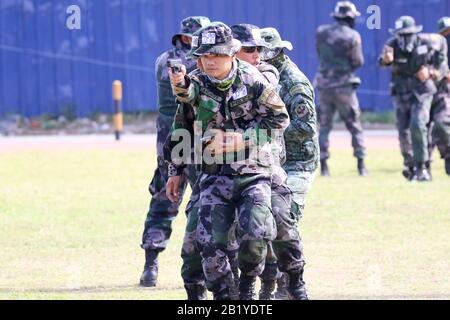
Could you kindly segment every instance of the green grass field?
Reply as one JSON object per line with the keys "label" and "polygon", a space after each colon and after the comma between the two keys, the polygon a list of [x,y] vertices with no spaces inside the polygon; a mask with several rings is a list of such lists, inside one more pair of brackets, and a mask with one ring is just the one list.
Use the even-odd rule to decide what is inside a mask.
{"label": "green grass field", "polygon": [[[143,265],[143,252],[139,245],[149,199],[147,187],[155,166],[154,152],[146,148],[100,148],[69,148],[58,150],[0,152],[0,299],[185,299],[180,272],[180,250],[185,220],[183,212],[176,220],[172,239],[168,249],[160,257],[160,279],[158,287],[153,289],[142,289],[137,286]],[[310,193],[306,215],[300,226],[307,260],[305,277],[311,297],[315,299],[395,299],[399,298],[420,299],[450,298],[450,179],[444,175],[443,162],[436,157],[433,182],[428,184],[408,183],[400,176],[400,155],[396,148],[370,150],[368,164],[371,174],[368,178],[357,178],[351,150],[335,150],[330,163],[331,179],[317,178]]]}

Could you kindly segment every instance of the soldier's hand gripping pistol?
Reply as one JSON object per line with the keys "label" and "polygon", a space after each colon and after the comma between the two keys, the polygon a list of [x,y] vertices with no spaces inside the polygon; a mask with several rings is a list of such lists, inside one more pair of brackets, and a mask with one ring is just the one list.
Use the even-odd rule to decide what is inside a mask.
{"label": "soldier's hand gripping pistol", "polygon": [[172,84],[178,86],[183,87],[185,84],[184,77],[186,72],[186,68],[185,67],[182,63],[182,59],[170,59],[166,62],[169,69],[170,67],[170,74],[169,74]]}

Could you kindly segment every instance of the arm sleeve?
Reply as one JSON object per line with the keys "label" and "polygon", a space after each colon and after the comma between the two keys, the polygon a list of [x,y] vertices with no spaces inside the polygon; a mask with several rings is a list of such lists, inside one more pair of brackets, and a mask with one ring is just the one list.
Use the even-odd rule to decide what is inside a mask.
{"label": "arm sleeve", "polygon": [[[169,169],[169,176],[174,176],[181,175],[186,165],[187,160],[191,155],[191,151],[194,141],[194,131],[193,127],[195,118],[193,109],[191,105],[183,103],[179,103],[172,126],[163,148],[163,152],[164,160],[168,163]],[[182,147],[178,150],[174,150],[180,143]],[[188,150],[188,155],[184,153]],[[181,137],[181,139],[177,139],[177,137]]]}
{"label": "arm sleeve", "polygon": [[353,45],[351,52],[351,64],[354,71],[364,65],[364,58],[362,45],[362,41],[360,36],[359,33],[355,33],[355,37]]}
{"label": "arm sleeve", "polygon": [[283,132],[289,124],[289,115],[286,109],[285,105],[273,86],[269,84],[260,83],[260,91],[261,93],[258,99],[258,106],[257,110],[258,114],[258,122],[254,130],[247,131],[244,135],[245,141],[252,140],[252,143],[258,145],[263,144],[267,141],[271,141],[272,130],[279,130],[279,132]]}
{"label": "arm sleeve", "polygon": [[289,126],[286,130],[287,136],[296,137],[301,140],[305,138],[311,138],[317,134],[317,121],[314,97],[314,91],[309,81],[308,81],[298,83],[290,88],[287,105],[291,119]]}

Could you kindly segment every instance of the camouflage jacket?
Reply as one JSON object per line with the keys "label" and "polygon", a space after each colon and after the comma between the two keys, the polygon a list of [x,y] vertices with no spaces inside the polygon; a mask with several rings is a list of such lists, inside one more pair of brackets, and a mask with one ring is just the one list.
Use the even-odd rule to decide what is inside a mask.
{"label": "camouflage jacket", "polygon": [[280,74],[279,93],[288,111],[291,121],[284,133],[284,137],[286,150],[286,162],[284,166],[287,171],[293,170],[308,171],[312,172],[318,167],[319,155],[319,150],[317,126],[317,119],[314,100],[314,90],[309,80],[289,58],[288,56],[281,54],[268,62],[277,68]]}
{"label": "camouflage jacket", "polygon": [[318,55],[320,62],[319,68],[314,81],[315,87],[319,89],[334,88],[349,85],[358,86],[362,81],[354,74],[355,70],[361,67],[364,63],[361,38],[357,31],[344,24],[338,23],[329,25],[323,25],[318,28],[316,36],[316,46]]}
{"label": "camouflage jacket", "polygon": [[158,57],[155,64],[155,73],[157,84],[158,105],[159,119],[170,126],[172,124],[178,105],[175,97],[172,92],[170,81],[168,75],[167,61],[170,59],[181,59],[183,63],[186,67],[188,72],[193,71],[196,67],[196,60],[192,59],[187,59],[186,55],[189,50],[178,44],[177,46],[165,52]]}
{"label": "camouflage jacket", "polygon": [[428,36],[431,43],[431,47],[433,51],[432,67],[436,70],[436,77],[435,82],[437,87],[441,81],[446,78],[449,73],[448,52],[448,47],[447,40],[442,35],[438,34],[426,34],[423,36]]}
{"label": "camouflage jacket", "polygon": [[[182,107],[177,112],[172,128],[172,135],[175,130],[181,129],[190,130],[194,127],[194,133],[203,135],[207,131],[213,129],[243,131],[245,139],[249,146],[256,146],[257,152],[248,152],[246,157],[237,161],[228,161],[221,165],[220,174],[238,174],[271,173],[273,164],[271,137],[277,129],[283,131],[289,123],[289,117],[283,102],[277,94],[275,89],[253,65],[237,60],[237,73],[233,84],[229,90],[222,92],[211,82],[205,73],[198,69],[193,71],[186,78],[186,87],[172,87],[178,100],[182,103]],[[172,162],[183,162],[183,159],[174,159],[170,157]],[[177,164],[177,173],[181,171],[182,165]]]}
{"label": "camouflage jacket", "polygon": [[420,100],[425,96],[436,93],[436,85],[432,79],[422,82],[416,78],[416,74],[422,66],[429,66],[439,69],[439,66],[444,60],[442,52],[438,52],[433,48],[437,45],[432,41],[433,36],[426,34],[418,34],[417,40],[413,52],[406,52],[400,49],[396,38],[392,37],[387,41],[385,45],[393,48],[394,52],[394,61],[390,64],[383,63],[383,54],[380,55],[379,60],[380,66],[392,66],[391,91],[391,95],[408,97],[413,95]]}
{"label": "camouflage jacket", "polygon": [[445,37],[447,44],[447,50],[448,48],[447,55],[447,59],[448,57],[447,61],[450,69],[450,34],[446,36]]}

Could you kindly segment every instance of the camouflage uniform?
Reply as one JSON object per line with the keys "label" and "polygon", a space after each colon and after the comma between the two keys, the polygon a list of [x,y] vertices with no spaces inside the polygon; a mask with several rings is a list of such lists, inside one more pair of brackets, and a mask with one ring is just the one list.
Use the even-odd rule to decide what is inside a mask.
{"label": "camouflage uniform", "polygon": [[447,56],[439,68],[439,76],[437,79],[437,87],[438,91],[434,98],[431,113],[431,117],[434,122],[432,135],[433,141],[433,145],[437,146],[441,156],[441,158],[445,159],[445,165],[446,173],[450,176],[450,74],[449,70],[450,56],[450,17],[444,17],[438,21],[438,30],[443,35],[437,43],[437,47],[434,49],[438,51],[438,62],[442,58],[441,54],[445,57],[445,52],[447,52]]}
{"label": "camouflage uniform", "polygon": [[[212,79],[200,70],[195,70],[186,77],[184,87],[173,86],[174,92],[180,102],[192,105],[195,123],[186,124],[178,121],[176,115],[173,129],[188,129],[195,125],[194,132],[201,133],[214,129],[225,130],[230,129],[246,131],[244,135],[246,143],[245,160],[239,157],[237,161],[209,164],[203,162],[202,167],[203,173],[199,182],[200,196],[199,222],[197,228],[197,241],[201,250],[202,264],[209,290],[213,292],[216,298],[229,298],[229,290],[233,285],[234,281],[227,255],[229,232],[237,214],[238,218],[239,254],[239,266],[241,271],[240,298],[252,298],[254,289],[255,278],[262,272],[267,249],[267,242],[275,237],[275,226],[270,208],[270,189],[272,160],[270,138],[272,130],[284,130],[288,122],[288,115],[282,102],[275,90],[255,68],[236,60],[227,80],[219,81]],[[222,23],[213,23],[196,33],[197,38],[193,42],[192,55],[197,56],[207,53],[234,55],[240,49],[240,42],[232,38],[231,29]],[[180,174],[183,166],[171,164],[173,176]],[[257,145],[257,156],[250,149]]]}
{"label": "camouflage uniform", "polygon": [[[153,268],[153,272],[157,271],[157,263],[156,259],[159,252],[163,251],[167,245],[172,232],[172,223],[178,213],[178,209],[180,205],[181,201],[177,203],[171,203],[166,196],[166,184],[168,177],[168,172],[167,165],[163,159],[163,145],[169,133],[177,107],[168,76],[167,63],[168,59],[181,59],[186,66],[188,70],[194,70],[197,62],[193,59],[186,58],[186,54],[190,50],[190,46],[183,43],[180,39],[182,35],[189,36],[201,27],[209,23],[209,19],[205,17],[190,17],[183,20],[181,24],[181,32],[173,36],[172,41],[174,47],[158,57],[155,64],[158,98],[157,143],[157,162],[158,166],[155,172],[149,187],[149,191],[152,196],[144,228],[141,247],[146,251],[146,263],[144,269],[144,273],[141,279],[141,285],[148,286],[155,285],[155,279],[149,279],[149,268]],[[192,187],[196,180],[197,174],[194,167],[190,166],[185,170],[180,188],[180,194],[184,193],[188,181]]]}
{"label": "camouflage uniform", "polygon": [[[351,11],[348,6],[337,6],[336,12],[331,15],[336,18],[336,23],[329,25],[323,25],[318,28],[316,39],[316,44],[320,65],[314,83],[319,92],[320,148],[320,156],[324,165],[329,157],[329,135],[333,125],[333,120],[336,109],[352,136],[352,144],[354,151],[354,156],[359,159],[364,159],[366,155],[366,150],[363,137],[363,132],[360,120],[360,109],[356,90],[362,81],[353,73],[364,64],[361,38],[358,32],[351,27],[345,18],[352,19],[360,14],[356,11]],[[328,171],[323,173],[328,176]],[[339,10],[345,10],[341,14]],[[360,174],[364,175],[361,169]]]}
{"label": "camouflage uniform", "polygon": [[[198,214],[200,203],[199,185],[195,184],[192,195],[186,211],[187,215],[187,222],[181,256],[183,260],[182,271],[182,276],[185,284],[192,285],[204,285],[204,276],[201,261],[200,253],[196,244],[196,231],[198,223]],[[235,280],[239,279],[238,258],[238,254],[239,246],[236,235],[237,229],[237,221],[236,219],[230,231],[227,252],[228,257]],[[262,62],[256,67],[275,88],[278,83],[279,75],[276,68],[264,62]],[[245,42],[241,35],[236,33],[236,30],[241,30],[241,27],[252,29],[257,27],[245,24],[245,25],[232,26],[233,36],[237,39],[241,41],[242,46],[249,45],[266,45],[264,41],[256,42]],[[271,245],[269,244],[267,257],[275,260],[274,263],[276,262]],[[233,298],[237,298],[237,294],[238,281],[236,283],[233,293]],[[275,153],[273,158],[276,159]],[[243,65],[246,62],[242,61]]]}
{"label": "camouflage uniform", "polygon": [[[279,53],[274,57],[266,61],[276,67],[280,74],[279,93],[287,108],[291,121],[284,133],[284,140],[286,151],[286,160],[283,167],[287,174],[286,188],[282,184],[272,199],[272,208],[281,210],[275,214],[278,230],[277,238],[273,242],[275,252],[278,258],[278,265],[280,270],[289,274],[292,282],[298,278],[305,290],[302,276],[305,263],[301,241],[297,226],[304,212],[307,194],[314,178],[314,171],[318,168],[319,154],[316,114],[314,103],[314,89],[307,78],[282,50],[287,49],[291,50],[292,46],[288,41],[282,41],[278,31],[272,28],[262,29],[262,36]],[[292,204],[287,208],[282,204],[287,202]]]}
{"label": "camouflage uniform", "polygon": [[437,88],[437,92],[434,96],[431,108],[431,119],[432,125],[431,127],[432,145],[437,146],[442,159],[450,158],[450,84],[448,78],[450,76],[447,53],[448,54],[447,40],[444,37],[438,34],[428,34],[435,54],[434,63],[436,64],[433,66],[436,71],[435,84]]}
{"label": "camouflage uniform", "polygon": [[[416,76],[422,65],[427,67],[435,65],[435,53],[429,35],[418,34],[423,28],[415,25],[413,17],[400,17],[396,22],[396,29],[390,29],[391,33],[395,35],[386,42],[386,46],[393,48],[394,60],[392,66],[391,93],[395,107],[399,134],[400,145],[405,167],[409,168],[410,173],[404,172],[405,177],[409,179],[416,179],[424,181],[431,179],[425,169],[425,163],[429,161],[428,138],[428,124],[430,120],[430,113],[433,96],[437,91],[435,84],[431,78],[422,83]],[[408,49],[401,49],[399,37],[407,36],[412,38],[416,34],[415,40],[411,40]],[[381,55],[379,62],[381,66],[386,66]]]}

